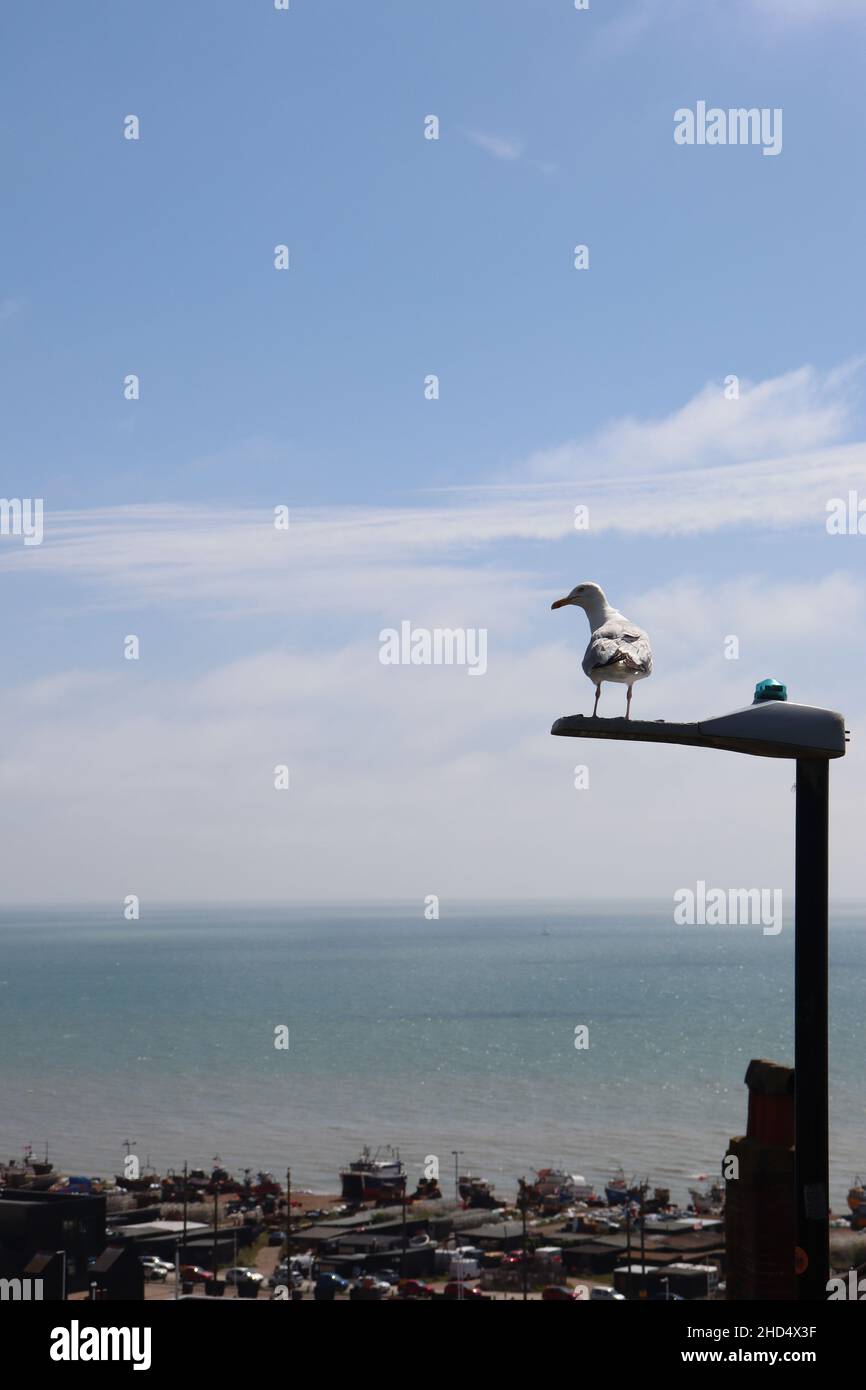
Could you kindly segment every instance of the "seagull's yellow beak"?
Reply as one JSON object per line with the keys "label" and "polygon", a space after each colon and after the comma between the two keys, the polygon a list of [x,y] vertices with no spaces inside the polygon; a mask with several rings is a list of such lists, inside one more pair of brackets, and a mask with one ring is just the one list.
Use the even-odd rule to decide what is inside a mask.
{"label": "seagull's yellow beak", "polygon": [[551,610],[554,610],[566,605],[571,601],[568,597],[564,597],[555,601],[551,606]]}

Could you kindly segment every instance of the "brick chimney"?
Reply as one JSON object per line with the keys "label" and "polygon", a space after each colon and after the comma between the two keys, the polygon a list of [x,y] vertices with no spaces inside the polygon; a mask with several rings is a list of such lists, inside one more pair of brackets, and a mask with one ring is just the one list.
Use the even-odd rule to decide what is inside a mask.
{"label": "brick chimney", "polygon": [[731,1139],[727,1154],[738,1159],[739,1175],[726,1181],[726,1273],[727,1299],[737,1300],[792,1300],[796,1298],[794,1262],[796,1235],[794,1163],[795,1118],[793,1069],[767,1060],[751,1060],[745,1078],[749,1093],[747,1135]]}

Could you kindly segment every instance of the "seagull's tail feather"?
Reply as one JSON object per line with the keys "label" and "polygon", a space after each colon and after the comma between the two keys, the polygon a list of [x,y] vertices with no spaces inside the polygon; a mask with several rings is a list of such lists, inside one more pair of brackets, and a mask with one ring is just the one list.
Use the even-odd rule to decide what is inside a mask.
{"label": "seagull's tail feather", "polygon": [[602,668],[616,664],[622,664],[629,668],[636,671],[640,669],[640,664],[634,661],[630,654],[624,651],[620,651],[611,656],[607,661],[601,663]]}

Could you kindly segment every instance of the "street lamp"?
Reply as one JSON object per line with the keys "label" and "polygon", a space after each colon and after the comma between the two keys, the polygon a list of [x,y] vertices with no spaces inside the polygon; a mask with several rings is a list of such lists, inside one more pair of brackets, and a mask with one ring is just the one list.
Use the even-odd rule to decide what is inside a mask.
{"label": "street lamp", "polygon": [[676,744],[733,751],[763,757],[796,759],[795,904],[795,1183],[797,1248],[794,1253],[798,1300],[826,1300],[829,1272],[828,975],[828,844],[829,760],[845,755],[847,737],[842,714],[820,708],[788,703],[785,686],[769,678],[757,684],[753,705],[728,714],[696,722],[679,723],[573,716],[557,719],[551,730],[552,735]]}
{"label": "street lamp", "polygon": [[455,1164],[455,1201],[459,1200],[460,1195],[459,1190],[459,1157],[463,1155],[464,1151],[455,1150],[451,1151]]}

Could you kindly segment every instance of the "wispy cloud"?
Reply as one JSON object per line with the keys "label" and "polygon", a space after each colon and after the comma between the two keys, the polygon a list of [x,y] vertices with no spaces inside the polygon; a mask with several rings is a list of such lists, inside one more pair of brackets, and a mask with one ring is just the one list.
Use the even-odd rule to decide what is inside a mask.
{"label": "wispy cloud", "polygon": [[837,19],[866,22],[866,7],[861,0],[743,0],[746,10],[781,21],[787,24],[792,21],[800,21],[804,23],[820,22]]}
{"label": "wispy cloud", "polygon": [[510,565],[503,547],[513,541],[550,543],[574,536],[574,506],[589,507],[591,534],[687,535],[741,528],[775,530],[806,526],[815,536],[824,532],[827,500],[865,486],[866,440],[845,438],[852,431],[857,364],[827,374],[805,368],[741,389],[740,400],[726,400],[722,381],[706,387],[682,407],[657,420],[620,419],[589,437],[536,452],[506,477],[427,495],[412,506],[306,507],[293,510],[290,531],[277,531],[268,510],[239,512],[188,505],[132,506],[76,512],[53,512],[47,498],[44,544],[26,550],[11,537],[0,544],[0,569],[20,569],[82,582],[91,592],[94,605],[114,608],[154,602],[195,603],[226,617],[256,612],[387,613],[396,595],[419,611],[458,610],[471,623],[473,611],[518,616],[535,600],[539,577]]}
{"label": "wispy cloud", "polygon": [[654,0],[635,0],[632,4],[623,7],[612,17],[607,19],[593,34],[588,49],[595,57],[599,52],[614,55],[624,52],[642,39],[646,33],[661,23],[671,22],[670,5],[660,7]]}
{"label": "wispy cloud", "polygon": [[474,144],[497,159],[505,161],[517,161],[522,157],[525,147],[525,142],[518,139],[504,137],[477,131],[468,131],[468,137]]}
{"label": "wispy cloud", "polygon": [[[374,628],[348,642],[297,651],[283,633],[265,650],[192,676],[117,661],[101,679],[90,670],[0,693],[0,716],[15,733],[0,764],[0,794],[16,806],[5,832],[4,890],[12,898],[116,899],[127,894],[193,900],[403,896],[421,902],[425,893],[486,897],[600,895],[614,882],[618,893],[669,893],[698,876],[721,882],[787,883],[790,870],[790,768],[771,761],[641,745],[580,745],[549,737],[550,723],[560,714],[590,709],[591,688],[578,667],[586,636],[581,614],[550,614],[540,607],[532,640],[517,651],[491,623],[489,673],[478,682],[453,669],[382,667]],[[643,717],[694,718],[747,704],[755,679],[776,674],[802,702],[840,701],[860,690],[856,671],[845,693],[814,657],[831,613],[836,633],[858,632],[864,615],[860,587],[844,575],[789,585],[745,575],[720,586],[684,580],[615,597],[652,632],[657,671],[635,694]],[[857,893],[862,815],[857,810],[865,754],[854,741],[834,791],[834,889]],[[591,767],[591,793],[574,791],[574,762]],[[274,764],[290,766],[291,791],[273,790]],[[741,639],[740,661],[724,660],[723,641],[732,632]],[[602,703],[613,713],[623,692],[607,688]],[[621,844],[630,845],[628,882],[622,879]],[[859,708],[844,709],[856,728]]]}
{"label": "wispy cloud", "polygon": [[538,452],[529,462],[530,471],[537,477],[576,477],[590,472],[605,476],[631,475],[685,469],[702,469],[785,456],[823,448],[842,439],[852,425],[864,361],[859,358],[833,371],[821,373],[807,366],[758,383],[741,380],[727,387],[724,381],[709,383],[684,405],[656,420],[617,419],[587,439]]}
{"label": "wispy cloud", "polygon": [[757,22],[765,22],[768,31],[777,36],[800,36],[813,25],[840,22],[866,23],[866,6],[862,0],[736,0],[723,7],[696,7],[693,0],[633,0],[629,0],[587,33],[586,52],[588,60],[594,62],[598,57],[615,58],[660,33],[667,43],[670,32],[687,23],[691,29],[696,22],[707,24],[721,37],[734,27],[739,42],[743,29],[753,33]]}

